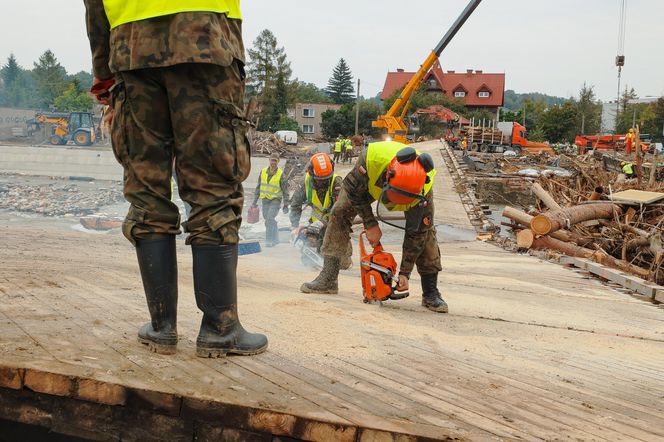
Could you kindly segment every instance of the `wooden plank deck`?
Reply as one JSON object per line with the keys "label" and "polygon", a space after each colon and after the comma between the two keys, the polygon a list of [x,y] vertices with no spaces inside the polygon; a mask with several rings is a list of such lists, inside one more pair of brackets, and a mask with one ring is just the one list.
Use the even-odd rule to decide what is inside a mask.
{"label": "wooden plank deck", "polygon": [[[442,291],[451,308],[448,315],[435,314],[420,307],[418,276],[413,275],[410,298],[380,306],[362,304],[357,270],[341,273],[339,296],[302,295],[297,288],[316,274],[301,267],[296,251],[286,244],[240,259],[240,312],[244,327],[269,334],[270,349],[263,355],[210,360],[197,358],[194,353],[200,314],[193,300],[190,251],[182,241],[178,241],[180,296],[178,327],[181,339],[176,356],[149,354],[135,339],[136,330],[148,317],[133,249],[119,233],[92,235],[55,227],[23,227],[0,222],[0,419],[35,424],[62,433],[98,440],[302,440],[379,441],[442,440],[662,440],[664,433],[664,310],[611,289],[585,274],[527,256],[512,254],[482,242],[441,243],[444,271],[440,276]],[[450,204],[436,202],[440,214],[456,209]],[[398,244],[388,247],[398,255]]]}

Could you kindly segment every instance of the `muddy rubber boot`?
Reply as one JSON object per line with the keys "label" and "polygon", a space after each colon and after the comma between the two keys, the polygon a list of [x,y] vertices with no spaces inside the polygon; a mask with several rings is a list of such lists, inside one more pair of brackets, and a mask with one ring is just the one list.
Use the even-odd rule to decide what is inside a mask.
{"label": "muddy rubber boot", "polygon": [[161,354],[175,354],[178,339],[176,326],[178,293],[177,284],[177,263],[175,235],[163,235],[162,238],[147,240],[137,240],[136,251],[151,321],[140,328],[138,334],[138,341],[147,346],[151,351]]}
{"label": "muddy rubber boot", "polygon": [[265,351],[268,345],[267,337],[262,334],[246,332],[240,323],[237,311],[237,284],[236,273],[238,254],[238,245],[205,246],[192,244],[194,284],[195,296],[198,307],[204,313],[198,337],[196,354],[200,357],[222,357],[228,354],[245,355],[254,355]]}
{"label": "muddy rubber boot", "polygon": [[340,262],[339,258],[330,256],[324,256],[324,263],[323,268],[317,278],[311,282],[305,283],[300,288],[301,292],[306,293],[329,294],[338,294],[338,276],[340,268]]}
{"label": "muddy rubber boot", "polygon": [[422,305],[432,311],[442,313],[448,313],[448,305],[442,298],[437,286],[437,273],[435,274],[425,275],[421,275],[421,281],[423,293],[422,298]]}

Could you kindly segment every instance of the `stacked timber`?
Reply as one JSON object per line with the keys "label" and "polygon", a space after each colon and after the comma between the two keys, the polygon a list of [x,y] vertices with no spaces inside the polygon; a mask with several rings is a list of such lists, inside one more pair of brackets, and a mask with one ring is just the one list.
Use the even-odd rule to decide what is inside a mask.
{"label": "stacked timber", "polygon": [[252,140],[252,154],[257,155],[264,155],[268,156],[275,152],[282,156],[298,154],[300,150],[296,147],[287,145],[284,141],[278,138],[275,134],[268,132],[252,131],[250,135]]}
{"label": "stacked timber", "polygon": [[[605,170],[599,162],[583,162],[572,160],[573,178],[540,176],[530,188],[538,200],[538,205],[527,212],[507,206],[502,215],[510,220],[509,225],[516,231],[517,246],[524,249],[547,250],[573,257],[588,259],[664,286],[664,182],[648,180],[625,180],[623,176]],[[611,190],[608,195],[605,189]]]}
{"label": "stacked timber", "polygon": [[500,144],[503,138],[503,134],[500,130],[496,128],[475,126],[466,126],[461,129],[462,136],[466,136],[469,141],[477,142],[478,143],[483,141],[487,143],[491,143]]}

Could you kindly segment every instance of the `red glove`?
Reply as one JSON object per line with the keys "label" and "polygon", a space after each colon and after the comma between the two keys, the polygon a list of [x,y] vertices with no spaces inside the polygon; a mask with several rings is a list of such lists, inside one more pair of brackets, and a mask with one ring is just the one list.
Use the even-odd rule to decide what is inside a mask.
{"label": "red glove", "polygon": [[91,87],[90,92],[94,95],[96,99],[100,104],[109,105],[110,103],[110,90],[115,83],[115,79],[113,78],[105,80],[102,80],[95,78]]}

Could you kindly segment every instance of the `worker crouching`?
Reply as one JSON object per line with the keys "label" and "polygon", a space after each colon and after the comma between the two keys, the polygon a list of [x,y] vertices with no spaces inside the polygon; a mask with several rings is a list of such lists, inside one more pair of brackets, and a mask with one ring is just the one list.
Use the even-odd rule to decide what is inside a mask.
{"label": "worker crouching", "polygon": [[382,232],[370,205],[377,200],[389,210],[405,212],[406,223],[404,236],[402,260],[400,266],[398,291],[408,290],[408,281],[415,265],[421,277],[423,293],[422,305],[436,312],[448,312],[448,307],[437,288],[437,275],[442,270],[439,249],[434,225],[433,182],[436,172],[429,154],[419,154],[416,150],[398,142],[380,142],[370,144],[365,152],[360,155],[354,167],[344,180],[339,197],[333,207],[321,250],[324,257],[324,267],[315,280],[302,285],[301,291],[307,293],[338,294],[338,277],[341,261],[350,251],[350,234],[353,220],[356,214],[362,218],[368,240],[374,248],[380,241]]}

